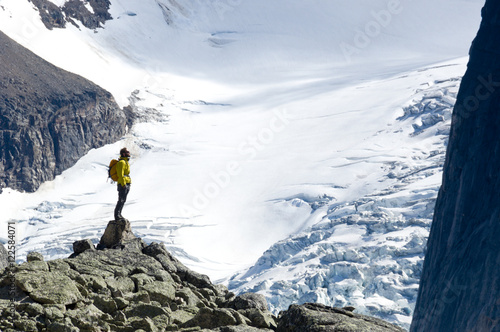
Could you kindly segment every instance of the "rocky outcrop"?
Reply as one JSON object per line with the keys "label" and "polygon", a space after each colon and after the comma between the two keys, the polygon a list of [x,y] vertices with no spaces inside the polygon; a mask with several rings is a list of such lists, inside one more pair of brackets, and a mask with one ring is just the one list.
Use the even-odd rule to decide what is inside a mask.
{"label": "rocky outcrop", "polygon": [[[109,0],[91,0],[87,1],[77,0],[67,0],[61,8],[48,0],[29,0],[38,10],[42,21],[46,28],[51,30],[54,28],[65,28],[67,21],[79,28],[78,21],[87,28],[92,29],[100,28],[108,20],[112,19],[112,18],[109,12],[110,2]],[[91,11],[86,5],[86,4],[91,7]]]}
{"label": "rocky outcrop", "polygon": [[124,111],[119,108],[111,94],[86,79],[58,68],[45,61],[0,32],[0,113],[0,189],[7,187],[31,192],[37,189],[41,183],[50,180],[72,165],[92,148],[97,148],[116,141],[125,134],[127,119]]}
{"label": "rocky outcrop", "polygon": [[307,303],[303,305],[291,305],[289,309],[281,314],[277,330],[285,332],[321,332],[325,331],[360,332],[366,331],[375,332],[386,332],[384,331],[403,332],[405,330],[377,318],[370,317],[354,313],[347,309],[352,308],[339,309],[341,308],[333,308],[318,304]]}
{"label": "rocky outcrop", "polygon": [[482,12],[483,17],[479,32],[472,45],[467,71],[462,81],[454,110],[442,184],[437,200],[420,285],[411,331],[500,331],[500,316],[498,295],[500,291],[500,219],[500,101],[500,36],[497,29],[500,24],[500,1],[487,0]]}
{"label": "rocky outcrop", "polygon": [[131,241],[135,240],[136,236],[132,232],[130,222],[126,219],[122,219],[118,220],[113,220],[109,222],[99,243],[98,246],[99,249],[124,247],[126,245]]}
{"label": "rocky outcrop", "polygon": [[[39,253],[30,253],[26,263],[7,269],[0,277],[0,330],[5,331],[204,331],[222,331],[244,332],[269,331],[403,331],[390,324],[345,310],[310,304],[292,307],[277,318],[268,311],[265,297],[257,294],[243,294],[238,296],[228,291],[225,286],[212,284],[207,276],[192,271],[171,255],[162,244],[154,243],[146,245],[140,238],[124,243],[119,249],[96,250],[87,239],[80,241],[74,246],[81,252],[69,258],[45,262]],[[17,291],[15,312],[9,308],[11,286],[14,279]]]}

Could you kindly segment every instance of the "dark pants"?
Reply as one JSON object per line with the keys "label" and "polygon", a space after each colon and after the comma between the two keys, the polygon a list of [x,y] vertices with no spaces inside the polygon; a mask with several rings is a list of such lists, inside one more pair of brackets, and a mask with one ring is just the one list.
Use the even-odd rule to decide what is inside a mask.
{"label": "dark pants", "polygon": [[118,195],[118,200],[115,208],[114,215],[115,220],[122,219],[123,219],[122,215],[121,215],[123,207],[126,201],[128,193],[129,193],[130,189],[130,183],[125,186],[119,184],[117,185]]}

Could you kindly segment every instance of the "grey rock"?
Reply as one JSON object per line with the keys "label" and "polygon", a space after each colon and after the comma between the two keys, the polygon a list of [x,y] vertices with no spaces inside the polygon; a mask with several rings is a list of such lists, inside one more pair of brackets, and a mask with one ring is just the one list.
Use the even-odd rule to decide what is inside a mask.
{"label": "grey rock", "polygon": [[45,317],[51,320],[56,320],[64,318],[64,314],[63,313],[59,308],[55,307],[45,307],[44,309],[44,313]]}
{"label": "grey rock", "polygon": [[500,257],[500,194],[500,138],[498,134],[500,126],[500,35],[497,30],[500,23],[500,1],[487,0],[483,8],[481,25],[470,49],[470,57],[467,70],[462,80],[453,113],[450,135],[444,167],[443,180],[436,203],[413,319],[410,332],[455,331],[500,331],[500,317],[498,295],[500,291],[500,271],[499,267]]}
{"label": "grey rock", "polygon": [[80,330],[71,324],[67,323],[57,322],[58,321],[51,323],[48,327],[48,331],[51,332],[79,332]]}
{"label": "grey rock", "polygon": [[73,248],[74,256],[72,257],[75,257],[81,253],[82,253],[87,250],[95,250],[95,247],[90,239],[85,239],[83,240],[75,241],[73,244]]}
{"label": "grey rock", "polygon": [[115,297],[114,299],[116,304],[117,304],[118,309],[121,310],[125,309],[130,303],[130,302],[125,299],[121,297]]}
{"label": "grey rock", "polygon": [[41,305],[37,303],[22,303],[16,306],[16,310],[20,311],[21,312],[25,312],[29,315],[32,316],[36,316],[40,315],[44,313],[44,307]]}
{"label": "grey rock", "polygon": [[100,240],[98,245],[98,249],[111,248],[122,248],[126,242],[136,239],[136,238],[132,231],[131,226],[129,221],[125,219],[115,220],[109,221],[104,233]]}
{"label": "grey rock", "polygon": [[260,328],[277,329],[277,321],[275,317],[268,311],[262,311],[256,308],[251,309],[247,309],[241,310],[238,311],[250,320],[249,325]]}
{"label": "grey rock", "polygon": [[[109,293],[105,290],[108,290],[110,294],[111,292],[108,288],[108,284],[102,277],[93,275],[84,275],[86,274],[80,275],[78,282],[83,285],[91,291],[102,294],[105,293]],[[109,279],[110,281],[113,279]]]}
{"label": "grey rock", "polygon": [[246,293],[235,297],[236,298],[231,302],[230,306],[236,310],[245,309],[254,309],[252,308],[258,309],[262,311],[268,311],[268,306],[267,302],[265,298],[262,294],[250,293]]}
{"label": "grey rock", "polygon": [[119,311],[115,314],[114,319],[116,321],[121,322],[125,322],[127,321],[127,317],[126,316],[122,311]]}
{"label": "grey rock", "polygon": [[55,259],[57,260],[52,260],[47,262],[50,271],[54,271],[67,272],[71,269],[68,263],[61,259]]}
{"label": "grey rock", "polygon": [[15,271],[19,272],[26,271],[49,271],[49,266],[47,262],[41,261],[29,261],[31,262],[26,262],[16,267],[15,266]]}
{"label": "grey rock", "polygon": [[291,305],[288,310],[280,314],[277,332],[316,332],[325,331],[362,332],[366,331],[375,332],[404,332],[404,329],[391,324],[379,319],[362,315],[352,313],[352,312],[337,308],[333,308],[318,304],[306,304],[302,305]]}
{"label": "grey rock", "polygon": [[74,282],[69,278],[57,272],[52,272],[39,271],[35,272],[16,273],[16,285],[21,289],[29,294],[30,298],[39,303],[48,304],[59,304],[68,305],[73,304],[82,299],[82,296]]}
{"label": "grey rock", "polygon": [[91,330],[96,323],[99,323],[104,330],[106,330],[103,325],[104,321],[100,318],[106,315],[93,304],[82,304],[78,306],[73,310],[68,310],[65,314],[66,317],[68,317],[73,325],[80,329]]}
{"label": "grey rock", "polygon": [[167,315],[168,317],[168,312],[166,309],[150,304],[138,304],[136,305],[130,306],[122,312],[128,317],[126,318],[137,317],[148,317],[152,318],[159,315]]}
{"label": "grey rock", "polygon": [[347,307],[343,307],[342,309],[348,311],[353,312],[357,309],[355,307],[351,306],[345,306]]}
{"label": "grey rock", "polygon": [[166,305],[175,299],[175,287],[171,284],[166,282],[158,281],[154,281],[144,285],[139,289],[146,291],[149,295],[149,296],[152,301],[156,301],[163,305]]}
{"label": "grey rock", "polygon": [[115,313],[118,309],[117,303],[111,298],[108,296],[103,295],[99,294],[93,294],[89,297],[93,300],[93,304],[100,310],[105,313],[111,314]]}
{"label": "grey rock", "polygon": [[214,329],[209,329],[211,330],[205,329],[199,331],[202,332],[261,332],[266,331],[270,332],[274,330],[268,329],[258,328],[250,326],[240,325],[236,325],[238,326],[226,326]]}
{"label": "grey rock", "polygon": [[114,278],[107,278],[105,281],[112,294],[122,294],[122,295],[130,293],[134,291],[135,289],[135,285],[133,281],[129,278],[127,277],[116,277]]}
{"label": "grey rock", "polygon": [[230,310],[225,308],[216,309],[206,308],[201,308],[195,316],[189,321],[185,323],[184,327],[192,327],[196,326],[207,329],[211,329],[223,326],[234,325],[238,325],[238,320],[234,316]]}
{"label": "grey rock", "polygon": [[145,331],[156,332],[158,331],[158,329],[153,321],[149,316],[145,318],[133,321],[131,324],[137,331],[141,330]]}
{"label": "grey rock", "polygon": [[150,297],[148,292],[144,290],[141,290],[137,292],[132,294],[128,294],[125,298],[126,301],[136,303],[144,303],[149,304],[151,301]]}
{"label": "grey rock", "polygon": [[191,320],[194,318],[195,314],[191,312],[179,309],[172,312],[171,316],[172,322],[173,323],[178,325],[182,325]]}
{"label": "grey rock", "polygon": [[177,290],[175,293],[175,297],[181,298],[187,306],[191,306],[196,307],[201,301],[200,297],[199,297],[189,288],[184,288]]}
{"label": "grey rock", "polygon": [[25,319],[14,320],[14,326],[18,329],[22,331],[29,332],[34,332],[38,331],[38,330],[35,320]]}
{"label": "grey rock", "polygon": [[35,252],[29,252],[27,255],[27,262],[43,262],[44,260],[43,255],[41,253]]}
{"label": "grey rock", "polygon": [[136,289],[140,289],[142,286],[152,282],[156,281],[156,278],[153,276],[149,275],[145,273],[138,273],[130,276],[130,279],[134,282]]}

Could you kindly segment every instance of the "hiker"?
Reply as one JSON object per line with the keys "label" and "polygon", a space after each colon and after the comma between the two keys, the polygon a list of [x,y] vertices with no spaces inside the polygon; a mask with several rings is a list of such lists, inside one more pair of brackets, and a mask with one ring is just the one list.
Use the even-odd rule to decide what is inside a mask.
{"label": "hiker", "polygon": [[114,216],[115,220],[124,219],[121,214],[122,210],[127,198],[127,196],[130,190],[131,180],[130,175],[130,164],[129,166],[130,152],[125,148],[120,149],[120,157],[118,163],[116,164],[116,168],[118,179],[117,181],[118,199],[114,212]]}

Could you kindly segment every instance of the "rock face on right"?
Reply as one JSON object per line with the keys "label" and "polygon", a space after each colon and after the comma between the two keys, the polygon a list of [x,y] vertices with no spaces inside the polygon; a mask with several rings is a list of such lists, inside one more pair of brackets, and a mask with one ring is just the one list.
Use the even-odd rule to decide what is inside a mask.
{"label": "rock face on right", "polygon": [[362,332],[366,331],[375,332],[402,332],[406,330],[379,319],[354,313],[348,310],[337,308],[328,307],[320,304],[307,303],[303,305],[291,305],[288,310],[280,315],[279,324],[277,330],[279,332],[333,332],[337,331],[348,332]]}
{"label": "rock face on right", "polygon": [[455,105],[442,185],[436,204],[434,218],[428,242],[428,248],[421,278],[419,292],[411,328],[411,332],[454,331],[500,331],[500,122],[500,1],[487,0],[482,11],[482,23],[471,48],[467,72],[463,78]]}

